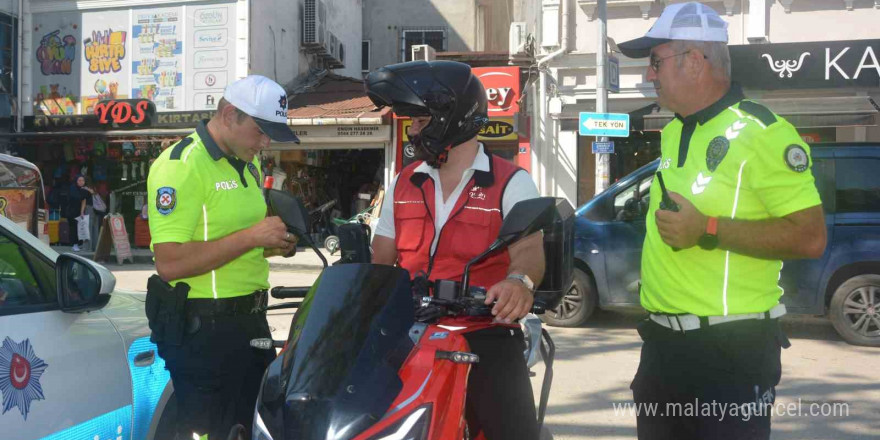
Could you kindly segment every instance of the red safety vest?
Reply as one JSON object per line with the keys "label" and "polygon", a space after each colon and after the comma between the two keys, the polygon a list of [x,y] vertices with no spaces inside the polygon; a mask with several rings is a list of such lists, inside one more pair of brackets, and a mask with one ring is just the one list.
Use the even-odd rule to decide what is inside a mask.
{"label": "red safety vest", "polygon": [[[435,234],[435,189],[433,180],[427,173],[415,173],[415,169],[423,162],[415,162],[406,167],[398,177],[394,193],[394,213],[395,237],[399,266],[409,271],[413,277],[419,272],[426,272],[431,280],[444,279],[460,281],[467,262],[486,250],[497,237],[503,220],[502,201],[504,191],[511,178],[520,168],[501,158],[487,153],[490,160],[490,168],[488,172],[476,170],[459,197],[448,219],[439,235],[439,242],[432,260],[430,252]],[[470,285],[489,288],[507,277],[510,260],[509,253],[505,249],[471,268]]]}

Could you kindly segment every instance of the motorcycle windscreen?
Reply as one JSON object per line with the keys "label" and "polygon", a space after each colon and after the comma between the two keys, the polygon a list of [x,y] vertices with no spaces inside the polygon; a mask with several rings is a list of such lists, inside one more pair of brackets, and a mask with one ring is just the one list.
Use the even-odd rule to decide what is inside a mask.
{"label": "motorcycle windscreen", "polygon": [[392,266],[365,264],[343,264],[326,268],[305,299],[293,322],[283,362],[283,374],[287,379],[284,415],[284,439],[351,439],[380,420],[402,389],[398,372],[414,345],[408,333],[414,322],[414,310],[409,272]]}

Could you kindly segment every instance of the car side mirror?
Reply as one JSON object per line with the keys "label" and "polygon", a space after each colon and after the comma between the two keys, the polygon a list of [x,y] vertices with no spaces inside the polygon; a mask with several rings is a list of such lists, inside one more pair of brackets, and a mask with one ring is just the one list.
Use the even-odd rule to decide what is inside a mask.
{"label": "car side mirror", "polygon": [[630,222],[635,220],[641,217],[641,205],[640,200],[635,198],[631,198],[625,202],[624,206],[618,219],[625,222]]}
{"label": "car side mirror", "polygon": [[56,271],[58,302],[62,311],[69,313],[80,313],[98,310],[107,305],[110,299],[110,294],[115,288],[115,278],[109,270],[83,257],[69,253],[60,255],[56,261]]}

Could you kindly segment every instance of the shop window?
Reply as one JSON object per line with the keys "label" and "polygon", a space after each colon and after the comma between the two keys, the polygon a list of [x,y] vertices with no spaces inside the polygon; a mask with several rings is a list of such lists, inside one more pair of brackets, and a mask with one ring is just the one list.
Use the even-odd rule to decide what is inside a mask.
{"label": "shop window", "polygon": [[371,41],[369,40],[362,40],[362,72],[367,74],[370,70]]}
{"label": "shop window", "polygon": [[868,158],[849,158],[836,160],[836,213],[865,212],[880,212],[880,181],[876,177],[876,170],[880,169],[880,160]]}
{"label": "shop window", "polygon": [[401,60],[405,62],[412,61],[412,47],[416,45],[430,45],[436,52],[446,51],[446,34],[447,32],[445,28],[437,28],[435,29],[411,29],[402,31],[402,52]]}

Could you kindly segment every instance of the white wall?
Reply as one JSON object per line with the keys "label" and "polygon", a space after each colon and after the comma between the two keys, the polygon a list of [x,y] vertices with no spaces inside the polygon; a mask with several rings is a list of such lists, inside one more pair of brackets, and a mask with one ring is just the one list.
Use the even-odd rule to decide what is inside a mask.
{"label": "white wall", "polygon": [[[361,52],[363,17],[363,0],[324,0],[328,19],[328,27],[336,36],[344,46],[344,61],[345,67],[341,69],[335,69],[333,73],[353,78],[361,78]],[[377,0],[366,0],[371,3]]]}
{"label": "white wall", "polygon": [[250,62],[248,68],[248,73],[262,75],[272,79],[282,85],[288,85],[301,71],[304,59],[299,50],[302,36],[301,27],[301,7],[296,6],[298,2],[288,0],[250,0],[249,52]]}
{"label": "white wall", "polygon": [[405,28],[430,27],[445,27],[447,31],[446,47],[448,51],[468,51],[476,49],[475,32],[475,0],[366,0],[363,18],[363,38],[372,41],[371,70],[390,64],[399,63],[401,59],[401,33]]}

